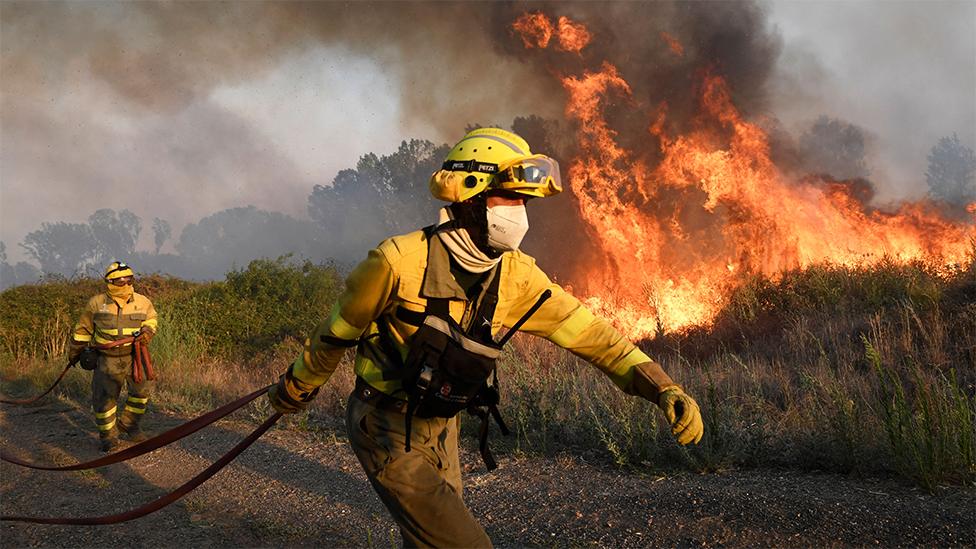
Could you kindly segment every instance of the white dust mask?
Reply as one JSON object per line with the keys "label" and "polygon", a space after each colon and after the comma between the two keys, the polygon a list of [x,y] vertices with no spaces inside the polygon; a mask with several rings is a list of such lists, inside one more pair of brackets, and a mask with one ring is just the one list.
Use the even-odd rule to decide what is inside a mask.
{"label": "white dust mask", "polygon": [[517,250],[529,227],[526,209],[523,203],[522,205],[500,205],[487,208],[488,244],[497,251],[504,252]]}

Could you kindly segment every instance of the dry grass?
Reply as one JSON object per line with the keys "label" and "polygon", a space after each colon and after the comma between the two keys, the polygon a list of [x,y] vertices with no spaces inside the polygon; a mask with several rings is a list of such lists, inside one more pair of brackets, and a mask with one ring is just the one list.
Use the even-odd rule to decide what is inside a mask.
{"label": "dry grass", "polygon": [[[779,467],[901,476],[929,489],[944,483],[964,484],[976,482],[976,269],[963,270],[945,278],[921,267],[881,266],[873,270],[822,268],[790,274],[778,282],[756,281],[744,287],[712,327],[665,335],[641,344],[700,402],[706,423],[705,439],[695,448],[678,448],[654,405],[619,392],[600,372],[550,343],[519,334],[500,360],[501,411],[515,435],[508,439],[492,436],[497,451],[553,455],[569,450],[624,466],[654,470],[687,469],[706,472],[738,467]],[[288,288],[269,291],[261,286],[275,283],[278,264],[238,273],[226,287],[159,281],[156,288],[162,328],[152,347],[160,378],[151,406],[183,414],[196,414],[274,382],[301,350],[301,333],[327,314],[334,279],[321,272],[291,276]],[[48,385],[61,368],[71,319],[89,287],[83,282],[47,288],[22,288],[0,295],[1,377],[5,394],[26,395]],[[287,418],[284,425],[300,429],[342,431],[345,403],[354,381],[349,355],[308,412]],[[248,316],[221,335],[201,312],[185,306],[167,306],[167,300],[260,309],[271,302],[302,303],[309,298],[306,308],[287,315]],[[58,393],[86,403],[90,375],[77,369],[69,374]],[[33,319],[42,337],[20,339],[25,318],[19,311],[35,306]],[[260,398],[243,413],[258,420],[269,414],[267,402]],[[478,421],[461,421],[467,436],[475,434]],[[225,318],[238,309],[220,308]]]}

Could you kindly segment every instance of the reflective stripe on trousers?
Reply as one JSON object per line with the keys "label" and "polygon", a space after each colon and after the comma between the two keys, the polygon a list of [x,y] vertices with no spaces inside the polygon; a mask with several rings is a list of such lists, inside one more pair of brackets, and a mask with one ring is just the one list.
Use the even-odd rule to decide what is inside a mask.
{"label": "reflective stripe on trousers", "polygon": [[150,382],[135,383],[131,376],[132,366],[132,355],[113,357],[100,353],[97,368],[93,371],[92,384],[92,408],[95,414],[96,425],[102,437],[114,436],[118,409],[118,401],[123,385],[126,385],[128,394],[123,410],[128,415],[135,414],[138,418],[145,412],[150,396]]}

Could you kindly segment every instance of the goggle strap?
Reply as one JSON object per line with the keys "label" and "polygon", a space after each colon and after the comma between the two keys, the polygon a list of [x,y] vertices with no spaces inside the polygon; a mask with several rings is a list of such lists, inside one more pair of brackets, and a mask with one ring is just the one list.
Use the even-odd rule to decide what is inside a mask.
{"label": "goggle strap", "polygon": [[112,274],[120,271],[130,269],[128,265],[124,263],[120,263],[117,267],[107,272],[104,276],[107,277]]}
{"label": "goggle strap", "polygon": [[443,162],[442,169],[449,171],[457,171],[474,172],[492,174],[498,173],[498,165],[494,163],[481,162],[474,160],[463,161],[451,160]]}

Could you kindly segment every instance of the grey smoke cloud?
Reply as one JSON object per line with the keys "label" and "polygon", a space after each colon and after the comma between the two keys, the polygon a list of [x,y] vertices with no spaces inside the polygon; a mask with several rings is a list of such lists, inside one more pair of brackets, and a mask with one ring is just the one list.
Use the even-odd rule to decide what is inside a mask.
{"label": "grey smoke cloud", "polygon": [[[217,3],[75,3],[5,2],[0,5],[0,118],[3,134],[0,149],[0,234],[13,261],[23,256],[15,244],[43,221],[83,219],[98,207],[127,208],[147,220],[157,216],[170,220],[176,228],[219,209],[251,204],[303,217],[307,197],[314,184],[328,184],[338,170],[353,165],[362,153],[391,151],[404,138],[417,136],[440,140],[453,139],[465,124],[487,120],[509,121],[523,111],[558,117],[563,103],[539,90],[549,79],[514,59],[498,56],[487,33],[490,9],[483,5],[472,15],[464,4]],[[27,196],[36,208],[21,207]]]}
{"label": "grey smoke cloud", "polygon": [[[16,2],[0,2],[0,232],[12,261],[22,258],[16,243],[43,221],[81,221],[97,208],[129,209],[144,218],[161,217],[173,222],[175,237],[183,225],[220,209],[250,204],[302,217],[312,185],[324,184],[366,152],[388,153],[405,137],[453,141],[466,123],[509,123],[515,115],[562,116],[564,96],[557,79],[506,30],[515,16],[528,9],[569,16],[590,26],[596,40],[577,60],[566,54],[565,63],[594,67],[606,59],[616,63],[646,103],[668,98],[676,118],[691,105],[689,65],[712,56],[721,60],[739,105],[750,115],[779,117],[797,134],[820,113],[851,121],[871,133],[871,166],[882,197],[917,196],[924,188],[925,154],[938,137],[955,132],[970,145],[976,144],[976,5],[971,2],[879,3],[530,3],[200,3]],[[686,60],[675,59],[661,43],[660,30],[670,32],[686,46]],[[632,136],[645,135],[646,120],[621,116],[617,122]],[[150,231],[144,231],[141,249],[149,249]]]}
{"label": "grey smoke cloud", "polygon": [[976,3],[969,1],[939,1],[777,2],[769,4],[770,15],[783,38],[784,50],[771,81],[773,113],[796,132],[822,113],[852,122],[869,132],[871,139],[868,149],[872,180],[877,184],[880,199],[918,198],[928,190],[925,181],[926,155],[939,138],[956,133],[965,144],[976,148]]}

